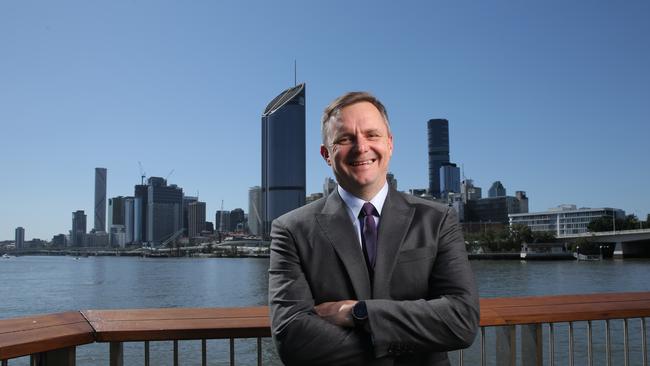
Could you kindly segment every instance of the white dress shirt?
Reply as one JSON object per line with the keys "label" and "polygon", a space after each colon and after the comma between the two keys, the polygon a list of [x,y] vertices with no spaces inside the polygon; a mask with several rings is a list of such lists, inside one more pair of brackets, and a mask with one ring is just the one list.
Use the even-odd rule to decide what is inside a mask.
{"label": "white dress shirt", "polygon": [[[361,225],[359,217],[359,214],[365,202],[369,202],[373,204],[378,214],[381,216],[383,206],[388,193],[388,185],[386,182],[381,190],[369,201],[363,200],[346,191],[339,185],[337,188],[339,194],[345,203],[346,205],[346,209],[352,222],[357,235],[359,245],[361,246]],[[377,227],[379,229],[380,217],[373,215]]]}

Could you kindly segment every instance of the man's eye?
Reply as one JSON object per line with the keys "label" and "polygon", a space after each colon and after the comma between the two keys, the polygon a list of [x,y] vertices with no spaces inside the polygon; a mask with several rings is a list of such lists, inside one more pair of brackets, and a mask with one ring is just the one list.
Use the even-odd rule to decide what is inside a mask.
{"label": "man's eye", "polygon": [[348,137],[341,137],[343,138],[339,138],[336,142],[337,144],[342,145],[350,144],[351,143],[351,139]]}

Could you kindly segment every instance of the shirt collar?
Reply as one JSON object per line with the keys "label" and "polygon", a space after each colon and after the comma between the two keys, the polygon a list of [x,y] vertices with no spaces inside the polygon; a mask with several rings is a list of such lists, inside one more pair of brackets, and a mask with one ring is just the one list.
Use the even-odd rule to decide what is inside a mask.
{"label": "shirt collar", "polygon": [[373,204],[377,211],[380,217],[381,215],[382,209],[388,193],[388,186],[387,181],[382,188],[370,201],[366,201],[362,199],[357,197],[343,189],[340,184],[337,186],[338,192],[341,197],[351,211],[352,215],[356,218],[358,217],[364,203],[369,202]]}

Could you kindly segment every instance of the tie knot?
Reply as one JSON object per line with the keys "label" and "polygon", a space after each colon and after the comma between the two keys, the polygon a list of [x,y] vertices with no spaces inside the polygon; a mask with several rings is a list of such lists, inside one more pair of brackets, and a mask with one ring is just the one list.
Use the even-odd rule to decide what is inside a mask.
{"label": "tie knot", "polygon": [[372,203],[368,202],[364,203],[364,204],[360,213],[362,217],[374,215],[375,211],[376,211],[374,206]]}

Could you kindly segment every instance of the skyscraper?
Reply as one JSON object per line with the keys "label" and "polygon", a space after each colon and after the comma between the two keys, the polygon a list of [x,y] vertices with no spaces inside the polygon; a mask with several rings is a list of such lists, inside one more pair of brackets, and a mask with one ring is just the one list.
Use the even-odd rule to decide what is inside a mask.
{"label": "skyscraper", "polygon": [[95,168],[95,194],[94,217],[94,227],[95,231],[106,232],[106,203],[107,181],[107,168]]}
{"label": "skyscraper", "polygon": [[[249,230],[252,235],[260,236],[262,234],[261,229],[262,229],[261,210],[261,187],[257,186],[249,188],[249,205],[248,222]],[[214,224],[218,227],[219,225],[219,221]]]}
{"label": "skyscraper", "polygon": [[427,124],[428,132],[429,175],[429,193],[436,198],[441,198],[440,173],[440,168],[443,163],[447,163],[450,161],[449,152],[449,135],[448,120],[444,119],[430,119]]}
{"label": "skyscraper", "polygon": [[86,221],[86,216],[84,210],[78,210],[73,212],[71,236],[71,245],[77,247],[85,245],[85,238],[87,230]]}
{"label": "skyscraper", "polygon": [[331,193],[337,188],[337,184],[335,180],[329,177],[328,176],[325,180],[323,187],[323,194],[326,198]]}
{"label": "skyscraper", "polygon": [[189,202],[187,207],[188,217],[188,236],[190,239],[195,237],[200,236],[202,231],[205,230],[206,210],[206,203],[197,200]]}
{"label": "skyscraper", "polygon": [[235,209],[230,211],[230,231],[237,231],[244,228],[245,216],[243,209],[239,208],[235,208]]}
{"label": "skyscraper", "polygon": [[230,226],[230,211],[224,210],[217,210],[215,215],[215,219],[216,231],[219,232],[224,233],[229,232]]}
{"label": "skyscraper", "polygon": [[440,181],[441,197],[447,197],[451,193],[460,193],[460,170],[455,163],[442,163],[440,169]]}
{"label": "skyscraper", "polygon": [[489,189],[488,192],[488,198],[490,198],[506,196],[506,190],[505,188],[500,181],[495,181]]}
{"label": "skyscraper", "polygon": [[287,212],[304,205],[306,192],[305,153],[305,84],[300,84],[282,92],[268,104],[261,117],[262,131],[262,204],[263,238],[269,238],[271,224],[274,219]]}
{"label": "skyscraper", "polygon": [[136,243],[146,242],[147,228],[147,215],[148,193],[148,185],[140,184],[142,185],[135,185],[134,190],[134,236],[133,241]]}
{"label": "skyscraper", "polygon": [[181,188],[176,185],[168,185],[165,179],[158,177],[149,177],[148,182],[147,215],[147,232],[146,241],[153,245],[157,245],[169,238],[183,228],[183,214],[182,210],[183,200],[183,192]]}
{"label": "skyscraper", "polygon": [[25,231],[23,227],[17,227],[15,230],[15,250],[19,250],[24,248],[24,241]]}

